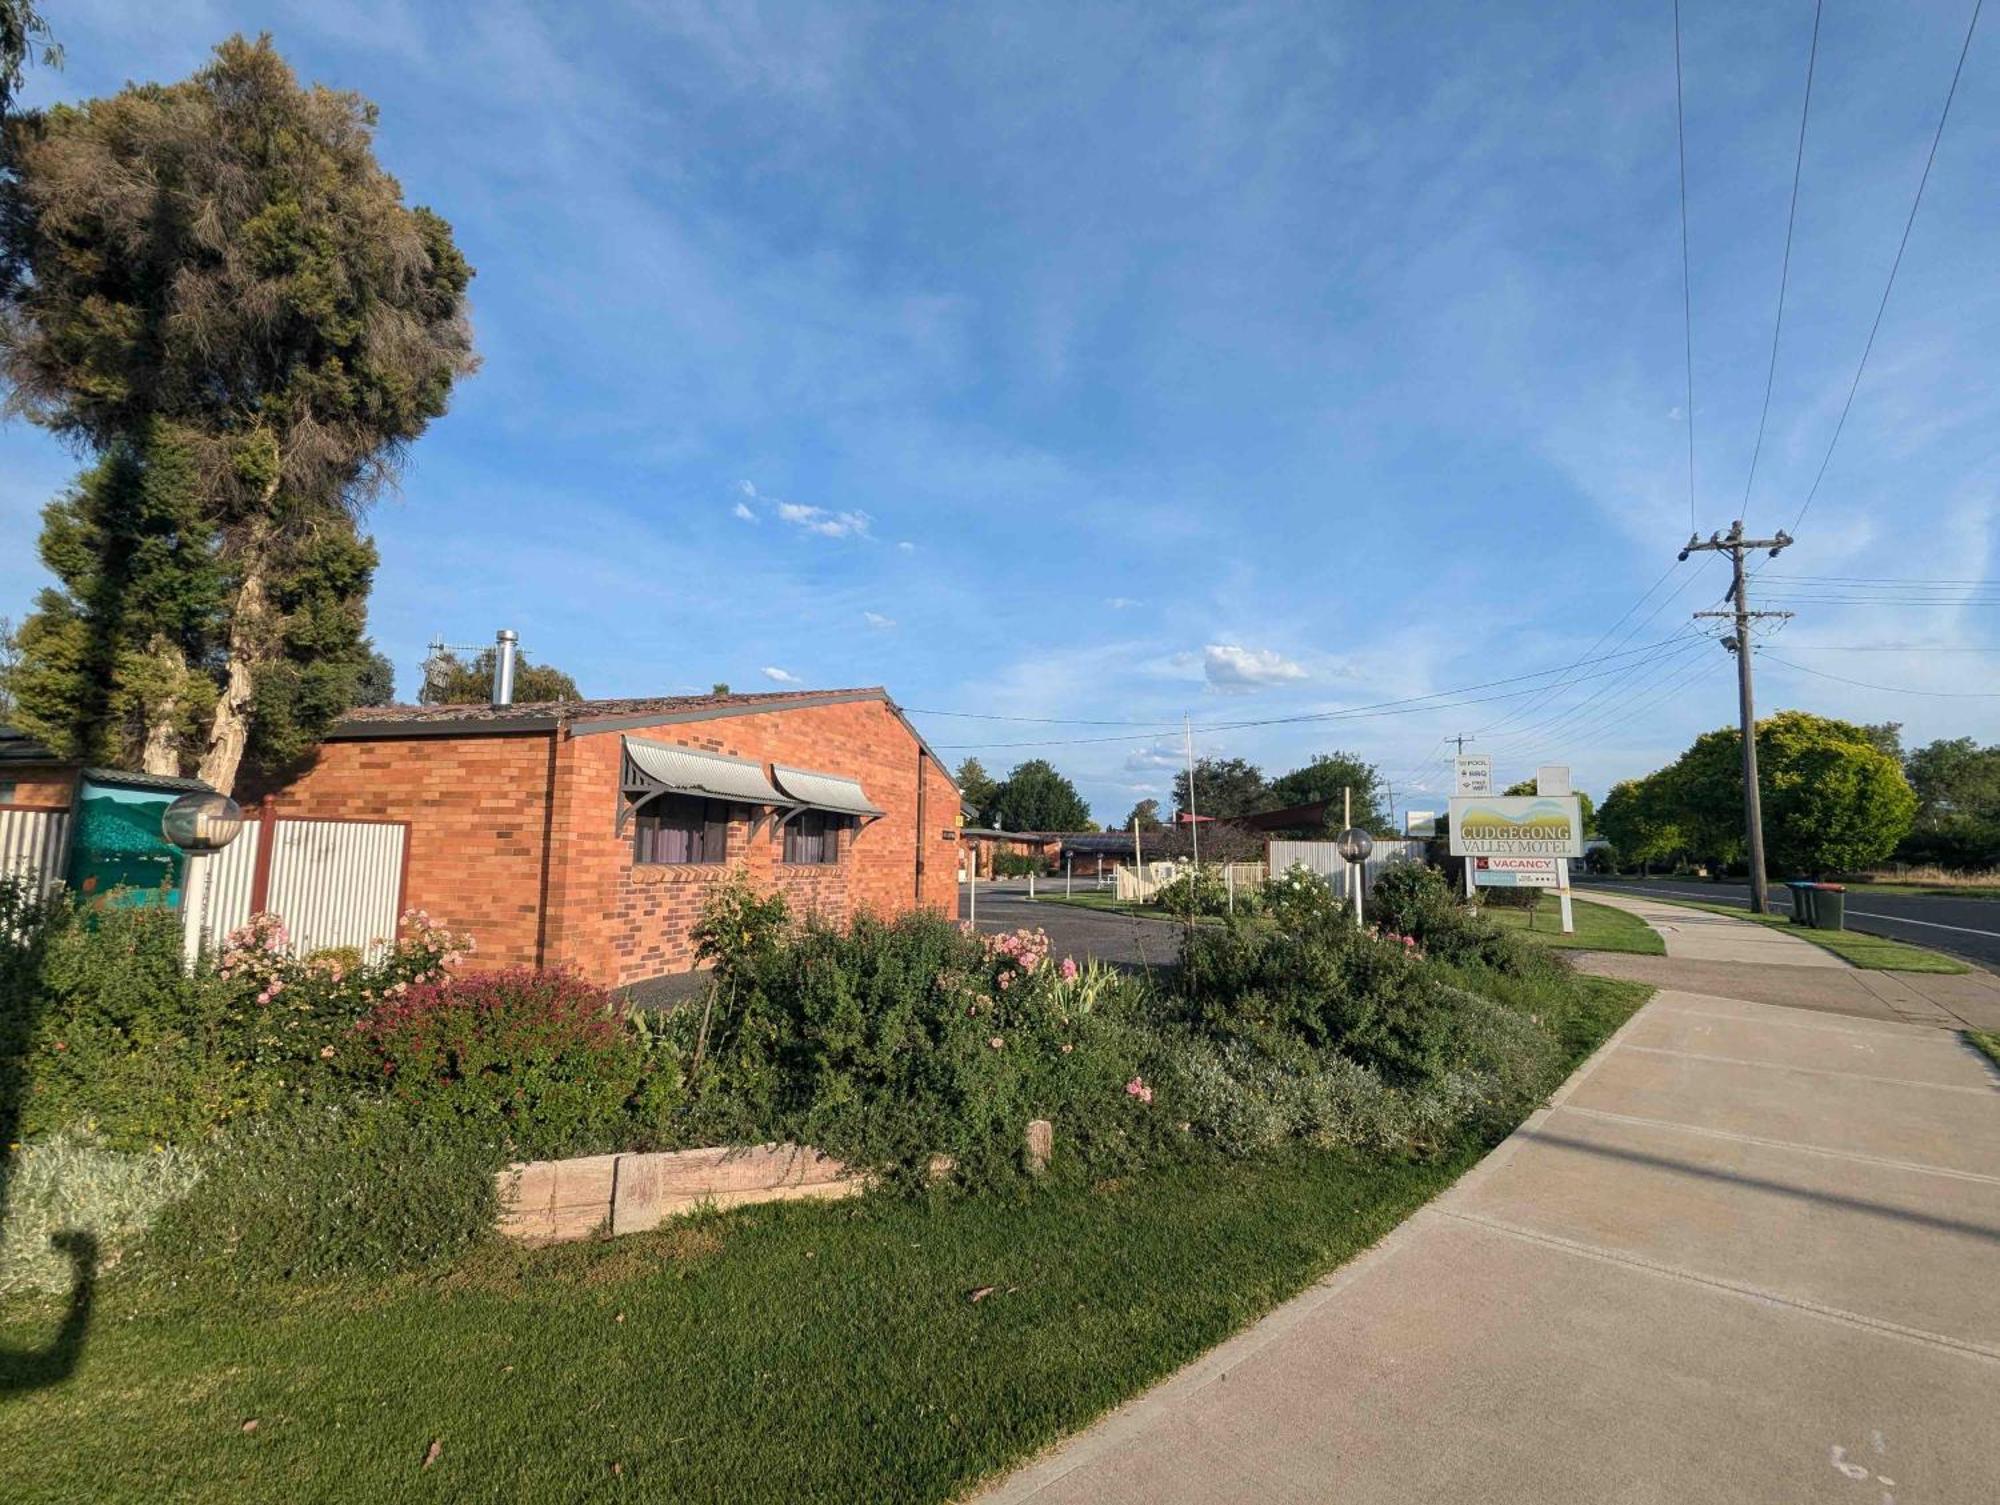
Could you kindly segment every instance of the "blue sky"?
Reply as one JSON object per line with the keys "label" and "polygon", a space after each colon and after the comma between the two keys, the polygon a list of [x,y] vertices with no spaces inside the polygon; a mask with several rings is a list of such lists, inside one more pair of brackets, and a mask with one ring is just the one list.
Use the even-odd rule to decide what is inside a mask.
{"label": "blue sky", "polygon": [[[1728,655],[1677,638],[1726,585],[1722,564],[1697,555],[1605,639],[1689,533],[1671,19],[1666,5],[826,6],[65,3],[51,10],[69,61],[30,76],[30,103],[185,75],[230,31],[267,29],[303,76],[364,92],[382,108],[378,153],[411,197],[445,214],[477,269],[473,312],[483,363],[370,522],[382,550],[371,628],[411,694],[427,640],[486,641],[502,625],[597,695],[882,683],[911,708],[1138,724],[1096,726],[918,716],[946,757],[1052,757],[1108,822],[1168,784],[1189,714],[1199,752],[1247,756],[1276,772],[1337,746],[1379,761],[1405,804],[1431,805],[1442,736],[1475,734],[1508,778],[1563,760],[1587,789],[1655,766],[1735,711]],[[1990,578],[2000,517],[2000,35],[1984,30],[1975,45],[1886,320],[1825,484],[1777,575]],[[1776,387],[1748,519],[1755,530],[1790,524],[1826,450],[1920,173],[1970,7],[1921,1],[1827,8]],[[1739,515],[1763,391],[1812,6],[1684,4],[1698,516],[1703,532]],[[1998,652],[1827,651],[1840,645],[2000,646],[2000,607],[1804,604],[1761,667],[1760,704],[1905,723],[1907,737],[2000,736]],[[76,461],[19,422],[0,429],[0,612],[20,615],[43,578],[32,557],[38,510]],[[1628,656],[1482,705],[1250,727],[1562,667],[1594,648]],[[1793,663],[1897,689],[1879,692],[1809,676]]]}

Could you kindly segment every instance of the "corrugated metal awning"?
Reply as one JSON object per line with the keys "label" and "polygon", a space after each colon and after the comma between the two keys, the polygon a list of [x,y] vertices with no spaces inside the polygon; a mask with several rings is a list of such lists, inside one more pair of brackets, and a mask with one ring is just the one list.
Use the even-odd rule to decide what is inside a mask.
{"label": "corrugated metal awning", "polygon": [[811,809],[858,816],[879,817],[885,813],[868,799],[858,781],[832,774],[808,771],[773,765],[773,775],[779,787],[791,803]]}
{"label": "corrugated metal awning", "polygon": [[772,786],[759,763],[641,738],[625,737],[623,743],[630,774],[637,774],[637,781],[658,792],[673,792],[764,806],[789,806],[795,803]]}

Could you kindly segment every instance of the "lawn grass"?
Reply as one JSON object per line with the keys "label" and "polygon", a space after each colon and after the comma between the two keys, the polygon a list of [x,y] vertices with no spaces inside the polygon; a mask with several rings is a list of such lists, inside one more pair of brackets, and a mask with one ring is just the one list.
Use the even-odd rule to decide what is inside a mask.
{"label": "lawn grass", "polygon": [[1538,942],[1555,948],[1608,951],[1657,956],[1665,954],[1664,940],[1638,917],[1612,907],[1579,899],[1572,899],[1575,933],[1566,935],[1561,932],[1558,902],[1551,896],[1534,912],[1532,929],[1529,910],[1484,905],[1483,912],[1498,923]]}
{"label": "lawn grass", "polygon": [[1747,908],[1665,895],[1646,895],[1658,902],[1711,912],[1767,925],[1783,927],[1798,938],[1816,944],[1864,970],[1961,975],[1973,971],[1970,966],[1948,955],[1893,939],[1850,930],[1830,931],[1793,924],[1788,915],[1751,913]]}
{"label": "lawn grass", "polygon": [[1977,1029],[1967,1029],[1963,1033],[1970,1043],[2000,1066],[2000,1034]]}
{"label": "lawn grass", "polygon": [[[1155,906],[1135,901],[1122,901],[1107,893],[1092,892],[1067,895],[1059,893],[1036,893],[1034,902],[1058,904],[1106,913],[1114,913],[1182,925],[1184,920]],[[1222,924],[1220,917],[1198,916],[1195,922],[1201,924]]]}
{"label": "lawn grass", "polygon": [[[15,1390],[0,1407],[0,1497],[12,1502],[671,1498],[692,1501],[942,1500],[1023,1459],[1175,1369],[1369,1245],[1476,1162],[1488,1146],[1471,1142],[1438,1163],[1420,1164],[1356,1152],[1298,1153],[1246,1165],[1202,1162],[1092,1186],[1056,1184],[1024,1196],[766,1206],[610,1241],[531,1251],[496,1244],[445,1270],[390,1280],[225,1299],[108,1283],[74,1375],[55,1386]],[[60,1316],[52,1305],[0,1310],[0,1394],[27,1380],[32,1366],[14,1355],[47,1344]],[[1579,978],[1593,1007],[1569,1042],[1576,1061],[1600,1044],[1650,993],[1641,985]]]}
{"label": "lawn grass", "polygon": [[1962,884],[1906,882],[1892,880],[1848,879],[1849,893],[1857,892],[1991,900],[2000,899],[2000,885],[1980,883],[1966,883]]}

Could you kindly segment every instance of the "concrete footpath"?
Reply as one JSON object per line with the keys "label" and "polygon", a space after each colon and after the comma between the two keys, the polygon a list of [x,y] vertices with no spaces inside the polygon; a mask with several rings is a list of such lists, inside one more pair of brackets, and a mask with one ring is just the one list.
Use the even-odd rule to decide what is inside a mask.
{"label": "concrete footpath", "polygon": [[1829,951],[1783,929],[1622,893],[1592,890],[1588,901],[1623,910],[1644,920],[1665,941],[1665,958],[1615,953],[1576,953],[1579,965],[1596,974],[1751,1001],[1948,1028],[1971,1027],[2000,1032],[2000,978],[1980,968],[1962,974],[1882,972],[1855,968]]}
{"label": "concrete footpath", "polygon": [[988,1490],[990,1501],[1526,1502],[1833,1501],[1990,1505],[2000,1494],[2000,1073],[1949,1029],[1668,988],[1660,993],[1490,1158],[1380,1245],[1096,1426]]}

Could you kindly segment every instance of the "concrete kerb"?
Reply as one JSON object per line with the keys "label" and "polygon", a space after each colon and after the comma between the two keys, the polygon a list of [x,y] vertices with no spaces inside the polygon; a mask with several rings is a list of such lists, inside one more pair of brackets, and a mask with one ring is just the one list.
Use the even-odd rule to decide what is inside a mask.
{"label": "concrete kerb", "polygon": [[[1155,1386],[1069,1436],[1052,1442],[1032,1462],[1011,1465],[1003,1477],[989,1478],[979,1490],[962,1497],[979,1505],[1008,1505],[1031,1498],[1045,1488],[1113,1450],[1144,1428],[1150,1416],[1224,1379],[1233,1368],[1292,1334],[1330,1301],[1384,1267],[1435,1213],[1432,1204],[1426,1204],[1364,1251]],[[1608,1057],[1653,1005],[1650,999],[1608,1038],[1511,1134],[1441,1194],[1476,1187],[1499,1171]]]}

